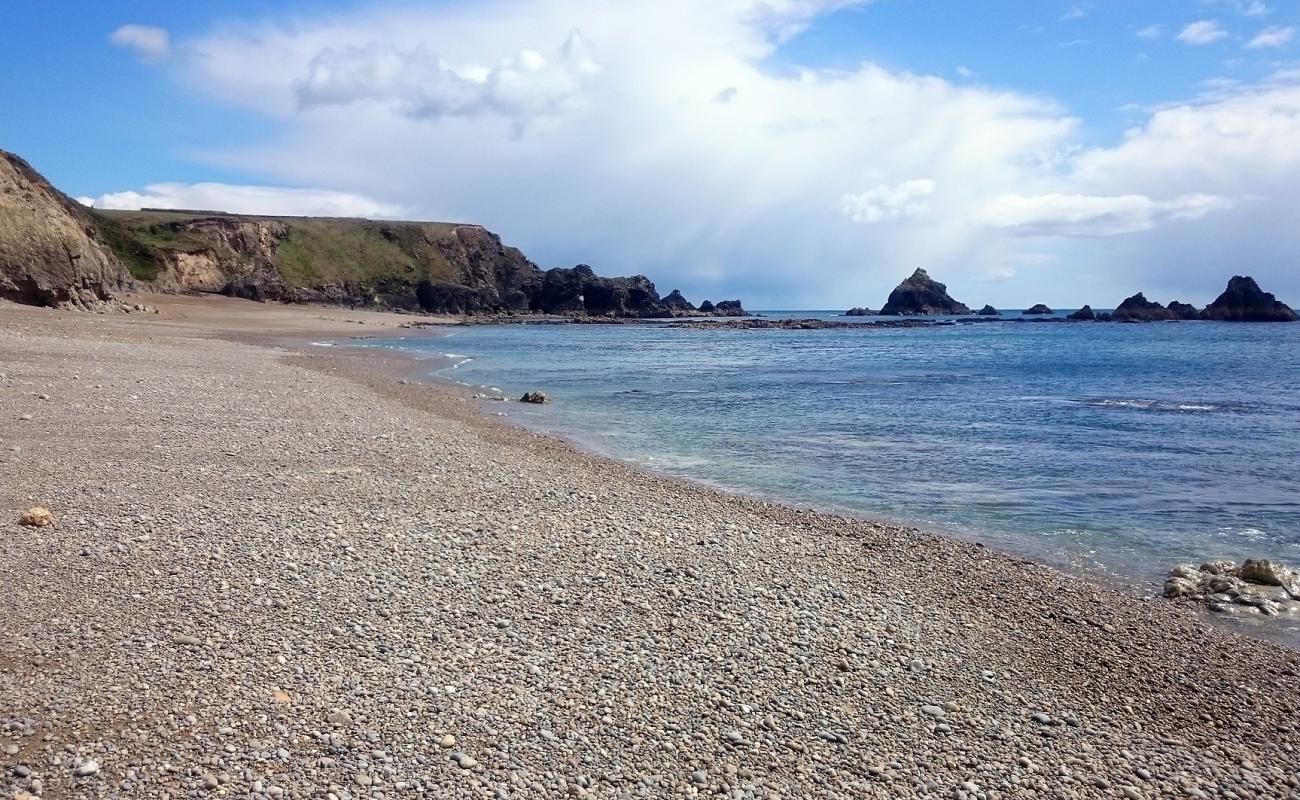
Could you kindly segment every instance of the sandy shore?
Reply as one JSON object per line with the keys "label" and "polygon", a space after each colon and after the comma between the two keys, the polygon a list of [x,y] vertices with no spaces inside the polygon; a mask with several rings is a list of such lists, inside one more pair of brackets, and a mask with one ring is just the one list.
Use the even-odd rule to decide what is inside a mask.
{"label": "sandy shore", "polygon": [[[645,474],[506,425],[451,388],[400,382],[402,359],[307,345],[311,338],[384,333],[410,318],[356,312],[268,307],[239,301],[165,299],[161,314],[91,315],[0,307],[0,797],[238,797],[275,798],[524,797],[1300,797],[1300,654],[1214,628],[1190,610],[1118,593],[969,543],[772,505]],[[52,528],[19,527],[19,512],[43,504],[59,514]]]}

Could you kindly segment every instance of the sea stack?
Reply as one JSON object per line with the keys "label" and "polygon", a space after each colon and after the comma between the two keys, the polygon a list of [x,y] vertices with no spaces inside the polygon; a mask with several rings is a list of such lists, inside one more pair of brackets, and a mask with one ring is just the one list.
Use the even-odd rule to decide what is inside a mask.
{"label": "sea stack", "polygon": [[1202,312],[1202,318],[1209,320],[1240,322],[1290,322],[1297,321],[1297,315],[1291,308],[1277,300],[1273,294],[1262,291],[1253,278],[1246,276],[1234,276],[1230,280],[1225,291]]}
{"label": "sea stack", "polygon": [[1067,319],[1074,321],[1097,321],[1097,316],[1089,304],[1068,315]]}
{"label": "sea stack", "polygon": [[1143,293],[1139,292],[1123,301],[1110,317],[1115,321],[1134,322],[1163,321],[1175,319],[1175,315],[1159,303],[1147,300]]}
{"label": "sea stack", "polygon": [[944,315],[965,315],[970,313],[970,308],[948,296],[946,285],[932,279],[924,269],[919,268],[891,292],[886,303],[879,313],[886,316],[911,315],[939,316]]}
{"label": "sea stack", "polygon": [[1039,303],[1023,311],[1021,315],[1053,315],[1055,312],[1051,308],[1044,304]]}
{"label": "sea stack", "polygon": [[984,316],[988,317],[997,316],[1001,316],[1001,312],[993,306],[986,304],[980,310],[975,313],[979,316]]}

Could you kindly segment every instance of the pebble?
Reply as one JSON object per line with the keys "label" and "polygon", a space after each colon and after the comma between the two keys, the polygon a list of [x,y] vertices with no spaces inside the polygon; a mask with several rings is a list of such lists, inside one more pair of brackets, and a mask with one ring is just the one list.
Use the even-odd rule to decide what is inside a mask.
{"label": "pebble", "polygon": [[75,767],[73,771],[74,775],[81,777],[86,777],[95,775],[99,773],[101,768],[98,762],[94,759],[90,759]]}

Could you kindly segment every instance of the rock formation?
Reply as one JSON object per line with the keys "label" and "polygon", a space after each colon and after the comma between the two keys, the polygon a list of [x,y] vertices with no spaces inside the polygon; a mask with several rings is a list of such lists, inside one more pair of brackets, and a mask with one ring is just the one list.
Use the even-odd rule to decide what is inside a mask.
{"label": "rock formation", "polygon": [[22,159],[0,149],[0,298],[20,303],[63,308],[95,308],[113,300],[113,291],[129,288],[131,281],[127,271],[100,235],[92,218],[85,208],[55,188]]}
{"label": "rock formation", "polygon": [[1093,321],[1097,320],[1097,316],[1089,304],[1068,315],[1067,319],[1075,321]]}
{"label": "rock formation", "polygon": [[866,307],[855,307],[844,312],[843,316],[858,317],[870,316],[877,313]]}
{"label": "rock formation", "polygon": [[1143,293],[1139,292],[1123,301],[1110,317],[1115,321],[1125,321],[1138,322],[1170,320],[1175,319],[1175,315],[1159,303],[1147,300]]}
{"label": "rock formation", "polygon": [[995,316],[1001,316],[1001,312],[997,309],[987,303],[980,310],[976,312],[977,315],[990,317]]}
{"label": "rock formation", "polygon": [[1169,311],[1173,318],[1181,320],[1196,320],[1201,319],[1201,313],[1192,305],[1180,302],[1175,300],[1170,302],[1167,306],[1167,310]]}
{"label": "rock formation", "polygon": [[933,280],[924,269],[919,268],[891,292],[887,302],[879,313],[886,316],[909,315],[925,315],[929,316],[950,315],[965,315],[970,313],[970,308],[948,296],[946,285]]}
{"label": "rock formation", "polygon": [[1021,315],[1052,315],[1055,313],[1049,306],[1039,303],[1023,311]]}
{"label": "rock formation", "polygon": [[[1293,601],[1300,601],[1300,572],[1286,566],[1265,560],[1248,559],[1239,567],[1233,562],[1225,560],[1209,561],[1198,568],[1190,564],[1178,565],[1170,571],[1163,588],[1163,595],[1169,599],[1184,599],[1204,604],[1212,611],[1225,612],[1242,609],[1274,617],[1283,611],[1283,606]],[[1280,591],[1269,592],[1257,587],[1280,587]]]}
{"label": "rock formation", "polygon": [[1202,317],[1207,320],[1254,322],[1286,322],[1297,321],[1297,315],[1291,308],[1280,302],[1270,293],[1263,292],[1253,278],[1245,276],[1234,276],[1230,280],[1225,291],[1203,310]]}
{"label": "rock formation", "polygon": [[685,298],[678,289],[673,289],[668,296],[663,298],[663,305],[672,312],[677,313],[684,312],[688,313],[697,311],[696,307]]}

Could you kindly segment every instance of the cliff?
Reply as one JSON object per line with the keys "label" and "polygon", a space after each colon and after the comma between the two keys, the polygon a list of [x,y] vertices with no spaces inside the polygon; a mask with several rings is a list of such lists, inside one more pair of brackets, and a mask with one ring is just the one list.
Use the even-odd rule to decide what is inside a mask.
{"label": "cliff", "polygon": [[480,225],[450,223],[383,221],[361,219],[257,216],[214,213],[145,210],[128,212],[102,211],[93,212],[113,249],[139,280],[159,291],[219,292],[251,299],[378,306],[438,314],[560,314],[620,317],[667,317],[700,315],[678,292],[662,300],[652,282],[643,275],[610,278],[599,276],[587,265],[543,271],[520,252]]}
{"label": "cliff", "polygon": [[[558,314],[613,317],[707,316],[708,301],[698,310],[677,291],[663,299],[646,276],[606,278],[586,265],[544,271],[483,226],[468,224],[233,214],[209,211],[113,211],[86,209],[53,187],[22,159],[0,150],[0,298],[39,305],[90,307],[109,301],[114,290],[128,288],[166,292],[222,293],[251,299],[372,306],[438,314]],[[745,315],[738,300],[718,304],[720,314]]]}
{"label": "cliff", "polygon": [[127,287],[131,282],[127,273],[100,234],[94,220],[84,207],[55,188],[21,158],[0,149],[0,298],[26,304],[87,309],[98,307],[112,300],[112,292]]}

